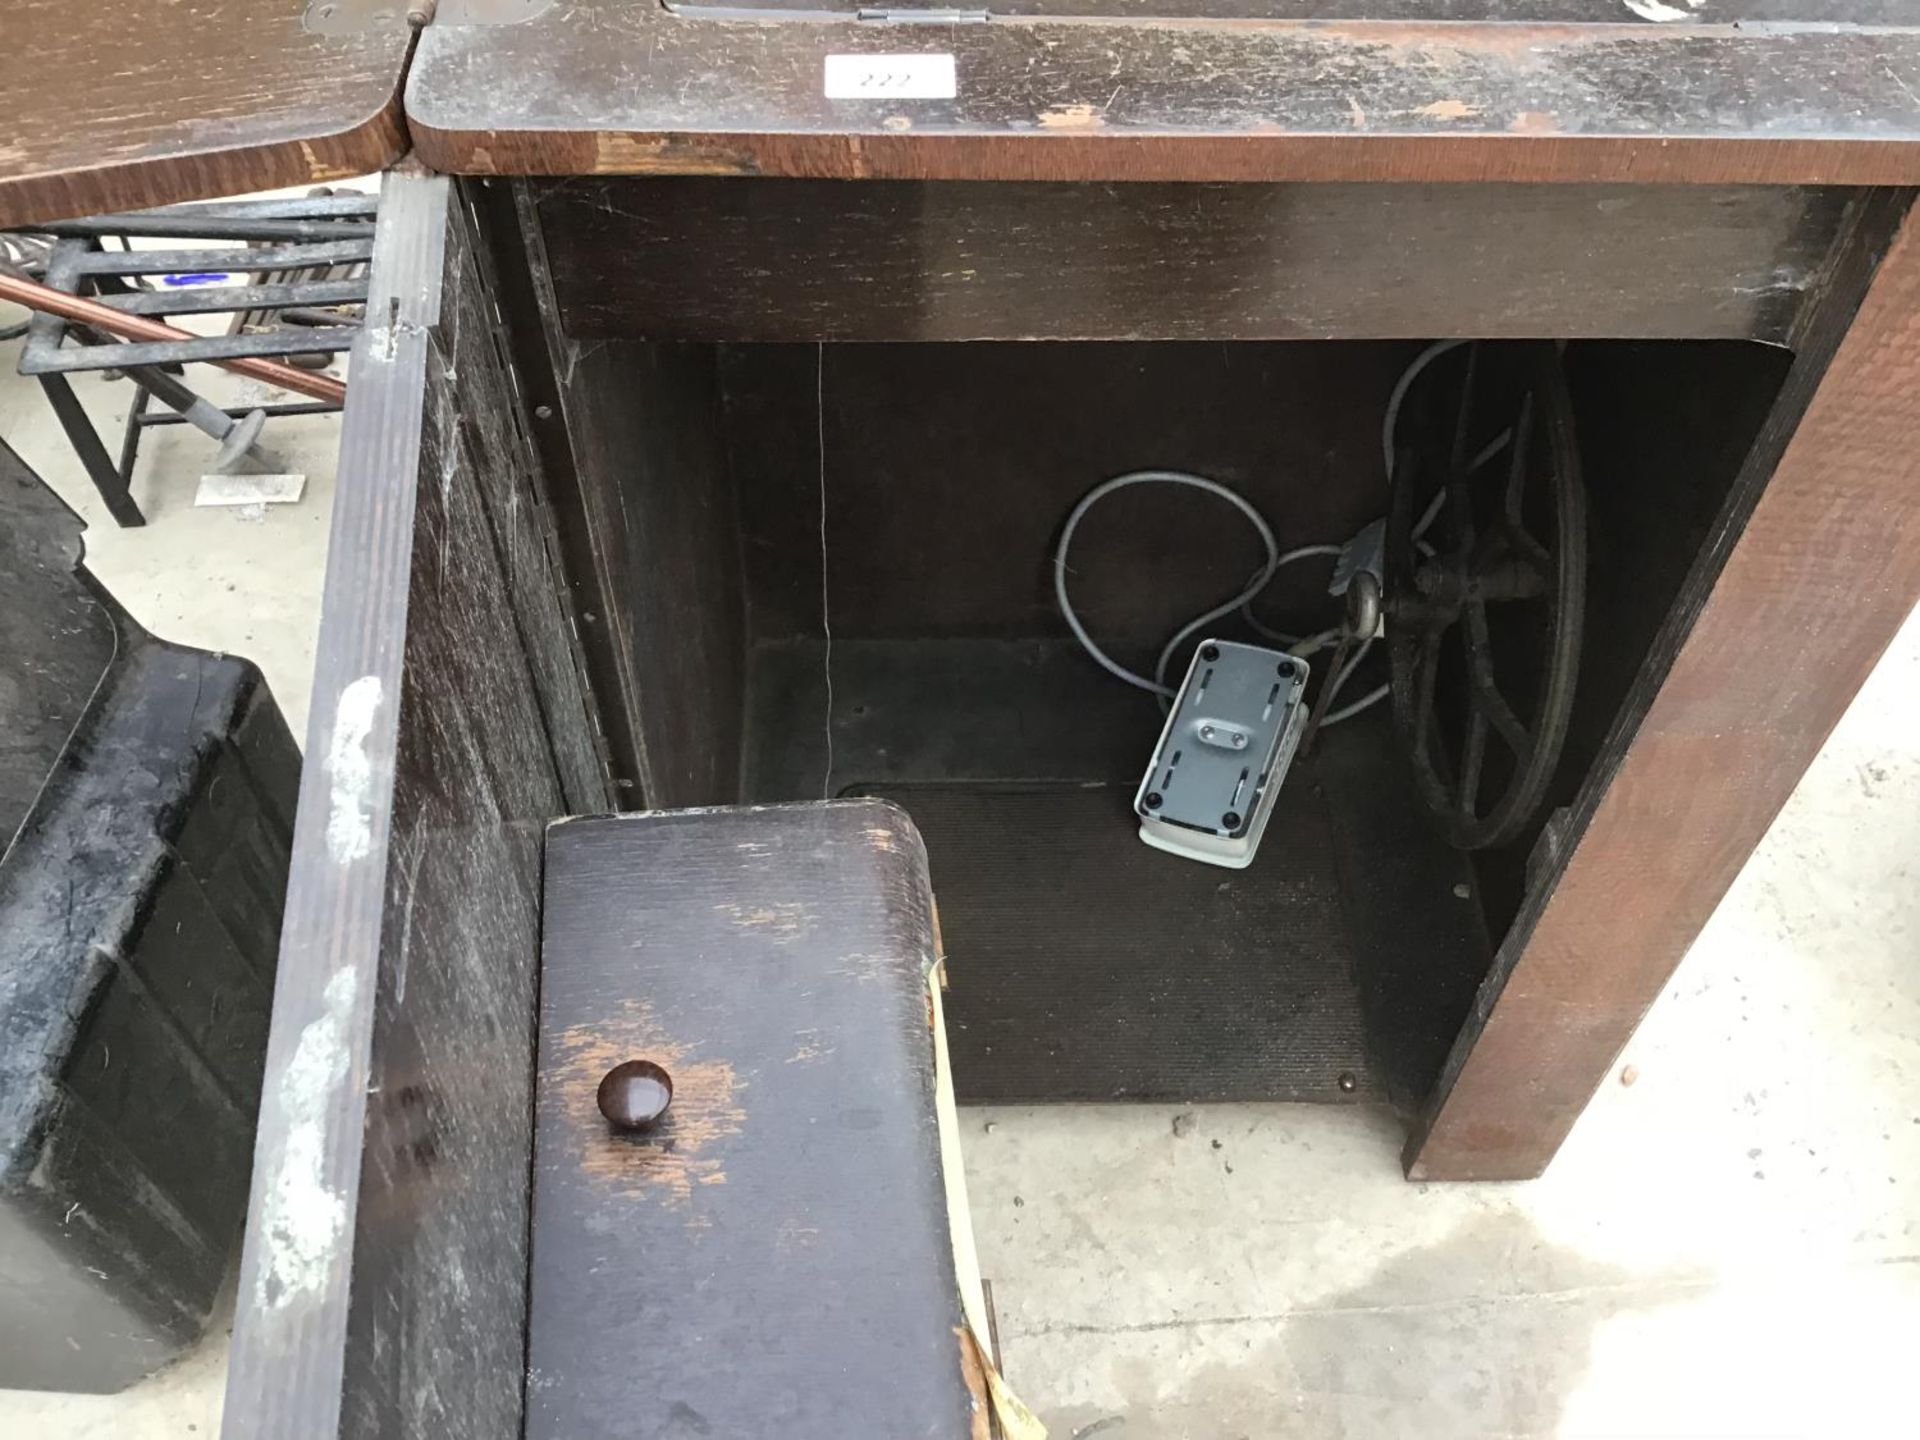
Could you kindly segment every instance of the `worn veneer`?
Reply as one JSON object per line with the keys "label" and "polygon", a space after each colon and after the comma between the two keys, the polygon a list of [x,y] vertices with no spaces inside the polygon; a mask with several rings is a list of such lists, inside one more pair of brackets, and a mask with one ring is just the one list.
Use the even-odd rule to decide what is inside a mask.
{"label": "worn veneer", "polygon": [[[105,9],[69,6],[60,0],[11,0],[0,24],[0,53],[5,56],[10,132],[0,143],[0,227],[361,176],[393,163],[406,149],[399,89],[413,39],[400,5],[354,33],[320,33],[304,23],[301,0],[214,0],[135,24]],[[74,23],[76,12],[100,23]]]}
{"label": "worn veneer", "polygon": [[[1920,181],[1920,32],[1909,6],[1858,9],[1821,0],[1721,4],[1683,23],[1650,23],[1624,1],[1484,5],[1488,22],[1434,20],[1424,5],[1285,5],[1286,19],[1218,19],[1183,3],[1181,19],[1019,15],[928,30],[813,14],[801,19],[748,10],[697,18],[619,0],[559,0],[515,25],[434,24],[424,34],[407,82],[407,121],[417,151],[431,166],[459,173],[578,175],[601,173],[1102,181],[1473,180],[1878,184]],[[959,81],[955,98],[904,101],[828,100],[821,91],[825,56],[906,50],[953,53]]]}
{"label": "worn veneer", "polygon": [[[953,5],[943,0],[900,0],[889,12],[909,16],[931,11],[989,12],[995,17],[1079,17],[1130,20],[1257,20],[1303,22],[1517,23],[1655,26],[1679,23],[1690,27],[1742,25],[1844,23],[1857,26],[1896,26],[1913,22],[1910,0],[1874,0],[1843,4],[1833,0],[1621,0],[995,0],[989,4]],[[666,9],[682,14],[801,13],[851,14],[872,9],[853,0],[666,0]]]}
{"label": "worn veneer", "polygon": [[[1074,184],[1070,183],[579,177],[529,183],[559,326],[580,345],[609,340],[768,342],[858,341],[1404,339],[1421,336],[1743,338],[1786,344],[1810,290],[1816,288],[1853,192],[1843,187],[1448,184]],[[605,425],[587,410],[575,424]]]}
{"label": "worn veneer", "polygon": [[[633,1435],[925,1436],[953,1440],[986,1433],[966,1363],[971,1359],[944,1182],[929,988],[936,956],[926,854],[910,819],[879,801],[564,820],[548,832],[532,1199],[537,1215],[529,1291],[527,1440],[606,1440]],[[651,1134],[612,1130],[594,1100],[609,1067],[633,1059],[653,1060],[674,1077],[673,1104]]]}

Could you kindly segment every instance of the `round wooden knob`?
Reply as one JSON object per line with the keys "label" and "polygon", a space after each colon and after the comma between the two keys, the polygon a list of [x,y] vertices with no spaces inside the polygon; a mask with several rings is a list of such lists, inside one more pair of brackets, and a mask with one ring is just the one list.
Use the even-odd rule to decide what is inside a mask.
{"label": "round wooden knob", "polygon": [[664,1115],[672,1099],[673,1085],[670,1075],[665,1069],[649,1060],[637,1059],[625,1062],[608,1071],[600,1083],[597,1093],[598,1108],[610,1125],[619,1130],[637,1131],[649,1129]]}

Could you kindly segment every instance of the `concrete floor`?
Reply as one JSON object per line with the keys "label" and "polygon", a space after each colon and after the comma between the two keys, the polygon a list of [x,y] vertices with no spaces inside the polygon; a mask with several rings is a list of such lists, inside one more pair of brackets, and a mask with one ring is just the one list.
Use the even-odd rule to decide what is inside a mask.
{"label": "concrete floor", "polygon": [[[1543,1181],[1511,1186],[1408,1185],[1397,1170],[1398,1128],[1370,1110],[1248,1105],[1200,1107],[1176,1134],[1170,1108],[964,1111],[975,1222],[1010,1377],[1062,1440],[1233,1440],[1237,1437],[1880,1436],[1916,1434],[1907,1370],[1920,1323],[1920,732],[1920,621],[1910,621]],[[34,388],[13,378],[13,347],[0,346],[0,432],[90,520],[90,564],[142,621],[167,638],[246,654],[262,665],[297,734],[304,725],[337,420],[291,422],[276,437],[311,477],[306,500],[253,519],[190,505],[209,444],[180,429],[155,436],[136,491],[152,523],[120,532],[101,513]],[[217,1433],[225,1324],[189,1359],[118,1398],[0,1393],[0,1436],[145,1440]],[[125,402],[125,387],[83,381],[87,401],[108,418]]]}

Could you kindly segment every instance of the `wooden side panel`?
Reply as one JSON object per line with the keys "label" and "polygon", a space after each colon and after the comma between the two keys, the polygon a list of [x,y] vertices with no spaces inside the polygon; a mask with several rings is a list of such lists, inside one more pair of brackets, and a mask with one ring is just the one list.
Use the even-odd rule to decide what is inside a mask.
{"label": "wooden side panel", "polygon": [[456,415],[516,403],[484,364],[462,363],[455,288],[472,282],[469,231],[450,211],[449,181],[413,174],[389,177],[373,271],[372,324],[357,347],[345,426],[306,769],[302,786],[224,1425],[231,1440],[442,1434],[513,1440],[520,1427],[540,829],[567,805],[569,778],[602,805],[577,759],[592,749],[577,689],[556,695],[526,652],[542,628],[531,599],[550,582],[540,545],[521,541],[543,521],[510,450],[481,443]]}
{"label": "wooden side panel", "polygon": [[[720,380],[712,346],[642,344],[576,337],[565,325],[548,287],[548,227],[524,192],[520,204],[537,305],[522,343],[546,346],[563,434],[550,439],[563,458],[548,469],[556,484],[555,505],[575,514],[568,555],[571,573],[590,577],[597,593],[583,599],[588,646],[597,655],[597,685],[620,702],[634,771],[622,777],[621,802],[659,807],[727,803],[739,793],[740,716],[745,684],[745,620],[738,521],[721,433]],[[639,268],[630,252],[622,268]]]}
{"label": "wooden side panel", "polygon": [[1602,336],[1784,339],[1829,247],[1849,192],[1818,188],[1737,186],[1245,185],[839,182],[675,177],[534,182],[561,324],[572,339],[720,340],[1243,339]]}
{"label": "wooden side panel", "polygon": [[449,218],[458,243],[450,245],[442,313],[433,335],[429,411],[439,428],[436,446],[441,472],[425,472],[442,482],[464,464],[485,491],[513,616],[513,630],[539,681],[534,687],[569,809],[584,813],[604,808],[611,781],[603,738],[585,679],[585,663],[573,616],[563,609],[560,589],[554,584],[555,540],[544,477],[528,431],[528,418],[499,312],[494,270],[481,243],[478,214],[458,197]]}
{"label": "wooden side panel", "polygon": [[[1273,520],[1283,547],[1350,536],[1379,515],[1382,480],[1378,421],[1395,380],[1419,347],[1399,344],[988,344],[737,347],[723,351],[726,441],[738,498],[754,641],[816,640],[822,635],[822,548],[834,640],[1070,637],[1053,595],[1053,550],[1063,519],[1096,480],[1152,464],[1190,470],[1230,485]],[[1149,667],[1175,617],[1197,615],[1239,589],[1262,562],[1258,536],[1224,507],[1171,487],[1137,487],[1089,511],[1074,542],[1073,600],[1106,647]],[[1285,568],[1260,603],[1266,623],[1306,633],[1328,622],[1325,568]],[[1151,733],[1120,771],[1142,763]],[[823,443],[826,505],[817,461]],[[1126,690],[1105,692],[1127,710]]]}
{"label": "wooden side panel", "polygon": [[1887,191],[1864,200],[1767,426],[1653,649],[1574,810],[1571,845],[1539,883],[1504,944],[1439,1084],[1433,1110],[1408,1147],[1409,1175],[1425,1179],[1523,1179],[1542,1171],[1920,594],[1920,234],[1906,213],[1911,195]]}
{"label": "wooden side panel", "polygon": [[[529,1090],[526,1060],[534,1029],[540,828],[565,805],[507,594],[491,516],[470,457],[440,452],[446,433],[430,427],[421,451],[423,468],[401,712],[388,885],[354,1248],[342,1436],[452,1435],[515,1435],[521,1400],[519,1307],[524,1283]],[[438,417],[449,398],[429,385],[429,414]]]}

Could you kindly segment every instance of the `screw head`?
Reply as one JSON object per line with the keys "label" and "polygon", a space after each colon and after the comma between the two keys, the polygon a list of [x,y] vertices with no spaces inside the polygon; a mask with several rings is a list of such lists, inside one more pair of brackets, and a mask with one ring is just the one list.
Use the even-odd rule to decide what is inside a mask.
{"label": "screw head", "polygon": [[1241,816],[1236,812],[1228,811],[1222,817],[1222,824],[1225,829],[1232,830],[1238,827],[1241,822]]}
{"label": "screw head", "polygon": [[1351,1072],[1342,1072],[1337,1079],[1337,1086],[1343,1093],[1354,1093],[1357,1089],[1357,1077]]}
{"label": "screw head", "polygon": [[1231,738],[1231,743],[1234,748],[1245,748],[1248,742],[1247,736],[1243,733],[1236,732]]}
{"label": "screw head", "polygon": [[610,1069],[599,1084],[596,1097],[599,1110],[613,1128],[625,1131],[644,1131],[654,1126],[665,1113],[672,1099],[673,1085],[670,1075],[664,1068],[649,1060],[637,1059],[625,1062]]}
{"label": "screw head", "polygon": [[1157,792],[1149,792],[1144,798],[1143,803],[1145,808],[1149,810],[1157,810],[1163,803],[1163,796]]}
{"label": "screw head", "polygon": [[1202,648],[1200,653],[1202,659],[1210,663],[1219,660],[1220,651],[1217,646],[1210,644]]}

